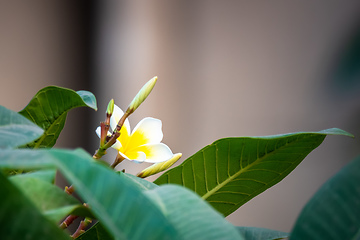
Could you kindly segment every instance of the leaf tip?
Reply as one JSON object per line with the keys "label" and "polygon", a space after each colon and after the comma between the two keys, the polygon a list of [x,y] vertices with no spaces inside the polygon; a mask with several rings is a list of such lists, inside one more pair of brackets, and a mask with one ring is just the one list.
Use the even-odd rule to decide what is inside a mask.
{"label": "leaf tip", "polygon": [[319,133],[329,135],[340,135],[347,136],[353,138],[354,138],[356,137],[352,134],[348,132],[338,128],[330,128],[332,129],[328,129],[320,131],[319,132]]}
{"label": "leaf tip", "polygon": [[76,92],[82,99],[85,104],[89,107],[97,111],[97,102],[95,97],[94,94],[88,91],[81,90]]}

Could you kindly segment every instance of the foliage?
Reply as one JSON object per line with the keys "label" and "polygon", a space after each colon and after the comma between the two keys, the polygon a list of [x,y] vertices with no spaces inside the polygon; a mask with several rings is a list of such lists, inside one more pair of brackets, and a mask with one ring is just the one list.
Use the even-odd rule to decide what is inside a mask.
{"label": "foliage", "polygon": [[317,239],[321,238],[326,239],[360,239],[360,189],[359,185],[360,181],[360,157],[358,157],[337,173],[334,177],[327,181],[306,205],[300,215],[291,234],[292,239]]}
{"label": "foliage", "polygon": [[284,178],[314,149],[319,146],[328,134],[350,135],[340,129],[329,129],[319,132],[297,133],[274,136],[260,137],[225,138],[217,141],[201,150],[186,160],[179,166],[170,170],[157,179],[154,183],[159,184],[169,183],[182,185],[194,191],[221,213],[226,216],[236,210],[242,205],[254,197],[280,181]]}
{"label": "foliage", "polygon": [[67,114],[68,111],[74,108],[87,106],[97,110],[95,97],[92,93],[85,91],[80,91],[76,92],[72,90],[53,86],[49,86],[39,91],[24,109],[19,112],[19,113],[33,122],[44,130],[43,135],[38,139],[34,141],[28,142],[28,147],[37,148],[54,146],[58,137],[64,126]]}
{"label": "foliage", "polygon": [[[179,165],[167,171],[152,183],[142,178],[121,172],[115,172],[113,167],[125,158],[118,155],[113,165],[109,166],[100,159],[119,136],[121,125],[149,94],[154,84],[148,84],[137,94],[137,105],[126,112],[127,116],[119,122],[115,129],[108,129],[113,107],[113,101],[108,109],[105,122],[101,123],[100,146],[94,157],[81,149],[69,150],[52,148],[63,128],[68,111],[74,108],[81,107],[97,108],[94,95],[86,91],[74,91],[54,86],[41,89],[25,108],[18,113],[0,106],[0,189],[0,235],[1,239],[70,239],[69,233],[65,229],[77,216],[83,219],[73,237],[83,240],[126,239],[274,239],[290,237],[296,239],[315,239],[326,236],[326,239],[358,239],[360,230],[360,174],[360,158],[356,160],[342,170],[319,190],[303,210],[291,233],[253,227],[238,227],[231,224],[224,218],[245,203],[282,180],[313,150],[319,146],[328,135],[352,135],[340,129],[329,129],[317,132],[304,132],[262,137],[242,137],[221,139],[205,147]],[[174,158],[167,163],[154,165],[152,169],[139,176],[145,177],[154,172],[162,171],[171,166],[182,154],[174,154]],[[72,185],[63,191],[54,184],[55,175],[58,170]],[[13,176],[7,173],[19,170],[27,172]],[[71,194],[74,190],[82,201],[80,201]],[[87,227],[92,220],[93,227]]]}

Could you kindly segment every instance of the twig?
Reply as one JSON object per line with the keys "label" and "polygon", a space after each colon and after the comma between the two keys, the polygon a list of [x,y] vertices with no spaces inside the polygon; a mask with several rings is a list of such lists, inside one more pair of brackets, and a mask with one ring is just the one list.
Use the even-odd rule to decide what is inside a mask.
{"label": "twig", "polygon": [[115,160],[114,161],[111,166],[112,169],[113,167],[113,169],[120,163],[125,159],[123,156],[118,153]]}
{"label": "twig", "polygon": [[70,195],[72,195],[73,191],[74,193],[74,188],[72,184],[70,187],[65,186],[67,187],[65,187],[65,192]]}
{"label": "twig", "polygon": [[91,219],[86,217],[83,221],[81,221],[77,229],[73,235],[71,237],[74,239],[78,237],[80,235],[86,231],[84,230],[92,221]]}
{"label": "twig", "polygon": [[66,229],[68,226],[72,224],[74,220],[78,218],[78,216],[73,215],[69,215],[60,225],[59,227],[62,229]]}

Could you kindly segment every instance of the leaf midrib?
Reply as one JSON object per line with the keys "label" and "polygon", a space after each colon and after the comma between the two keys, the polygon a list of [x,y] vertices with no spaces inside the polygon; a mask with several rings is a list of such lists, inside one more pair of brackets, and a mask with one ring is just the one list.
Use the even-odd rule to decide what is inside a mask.
{"label": "leaf midrib", "polygon": [[46,137],[50,136],[51,135],[47,133],[58,123],[58,122],[60,118],[60,122],[62,117],[67,114],[67,111],[65,111],[56,118],[55,121],[53,121],[47,129],[44,129],[44,133],[42,135],[38,140],[34,146],[34,149],[38,148],[42,145],[41,144]]}
{"label": "leaf midrib", "polygon": [[263,159],[268,157],[285,147],[295,142],[300,138],[297,138],[296,141],[288,142],[282,146],[278,148],[273,150],[272,152],[268,153],[261,157],[256,159],[255,161],[245,167],[240,169],[239,171],[228,178],[222,182],[212,189],[202,196],[202,199],[206,200],[207,198],[211,196],[219,190],[230,182],[241,174],[247,171],[248,169],[262,161]]}

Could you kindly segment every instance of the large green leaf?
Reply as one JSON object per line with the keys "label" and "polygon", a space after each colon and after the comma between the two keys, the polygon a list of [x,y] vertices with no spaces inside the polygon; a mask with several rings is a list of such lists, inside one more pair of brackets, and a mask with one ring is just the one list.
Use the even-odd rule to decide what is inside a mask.
{"label": "large green leaf", "polygon": [[130,180],[134,182],[138,186],[140,190],[150,190],[158,187],[159,186],[142,178],[137,177],[131,174],[119,172],[119,173],[124,175],[124,177],[130,178]]}
{"label": "large green leaf", "polygon": [[[235,227],[225,220],[219,213],[215,211],[204,201],[195,194],[185,188],[174,185],[164,185],[166,186],[151,188],[151,190],[146,190],[141,187],[145,193],[162,211],[168,220],[174,227],[182,238],[180,239],[204,239],[208,240],[225,239],[233,240],[238,239],[243,239]],[[97,223],[87,232],[79,238],[83,240],[106,240],[110,239],[107,232],[101,224]]]}
{"label": "large green leaf", "polygon": [[116,239],[178,239],[178,234],[155,204],[139,189],[139,185],[134,183],[132,179],[116,172],[99,162],[94,160],[89,154],[79,150],[75,151],[55,150],[27,150],[23,149],[10,151],[8,150],[0,151],[0,168],[18,168],[22,169],[49,168],[57,167],[62,173],[73,185],[76,191],[90,207],[96,218],[100,220],[109,233]]}
{"label": "large green leaf", "polygon": [[54,184],[55,180],[56,173],[56,169],[47,169],[49,170],[44,170],[28,172],[23,174],[19,174],[11,177],[11,178],[15,177],[16,178],[33,178],[37,179],[50,183]]}
{"label": "large green leaf", "polygon": [[44,130],[40,128],[32,122],[27,119],[21,115],[2,106],[0,106],[0,148],[15,148],[30,142],[38,138],[43,134]]}
{"label": "large green leaf", "polygon": [[246,240],[276,240],[285,238],[289,237],[289,235],[291,234],[280,231],[263,228],[253,227],[237,227],[238,231],[243,235]]}
{"label": "large green leaf", "polygon": [[89,155],[82,151],[54,150],[15,150],[11,151],[5,150],[0,152],[0,168],[19,168],[23,169],[46,168],[57,166],[62,173],[74,186],[76,191],[90,207],[96,217],[110,234],[116,239],[189,239],[188,237],[193,236],[197,239],[218,239],[219,235],[223,239],[242,239],[235,228],[195,194],[183,188],[175,186],[164,186],[160,187],[145,184],[143,178],[138,181],[126,174],[116,172],[95,160]]}
{"label": "large green leaf", "polygon": [[178,234],[160,211],[138,188],[129,178],[125,177],[121,174],[115,173],[113,170],[95,162],[89,155],[88,158],[81,158],[71,159],[73,155],[57,151],[56,155],[61,161],[62,167],[61,167],[63,175],[74,185],[77,192],[90,206],[96,216],[113,236],[117,239],[177,239]]}
{"label": "large green leaf", "polygon": [[327,181],[305,206],[296,222],[293,230],[291,233],[291,239],[325,239],[329,240],[334,239],[351,240],[360,239],[360,156],[337,173],[334,177]]}
{"label": "large green leaf", "polygon": [[180,165],[166,172],[153,182],[159,185],[169,183],[178,184],[186,187],[194,191],[211,204],[213,207],[226,216],[233,212],[246,202],[285,178],[311,151],[320,145],[326,136],[330,134],[335,135],[343,135],[352,136],[351,134],[339,129],[330,129],[318,132],[305,132],[271,136],[259,137],[249,137],[229,138],[221,139],[207,146],[186,160]]}
{"label": "large green leaf", "polygon": [[242,237],[233,225],[228,222],[216,211],[208,204],[191,191],[183,187],[175,185],[165,185],[145,192],[159,207],[167,218],[181,235],[183,239],[198,239],[215,240],[220,239],[227,240],[243,239]]}
{"label": "large green leaf", "polygon": [[[58,222],[68,215],[75,212],[79,215],[84,216],[93,216],[86,207],[83,206],[78,200],[71,196],[66,193],[58,187],[48,182],[42,180],[38,178],[39,174],[21,174],[10,177],[11,182],[17,187],[21,190],[21,191],[28,199],[32,201],[35,206],[45,215],[56,223]],[[41,171],[44,173],[46,171]]]}
{"label": "large green leaf", "polygon": [[[114,239],[102,225],[100,222],[95,223],[90,229],[76,239],[83,240],[109,240]],[[137,177],[128,173],[118,172],[118,174],[122,174],[125,178],[129,178],[130,181],[133,181],[138,188],[139,190],[143,191],[156,188],[158,187],[157,185],[142,178]]]}
{"label": "large green leaf", "polygon": [[0,238],[3,240],[23,239],[34,240],[42,240],[54,239],[58,240],[67,239],[71,239],[54,224],[47,220],[29,200],[0,172]]}
{"label": "large green leaf", "polygon": [[19,112],[21,114],[45,130],[44,134],[40,138],[28,145],[28,147],[34,148],[47,147],[51,147],[55,144],[58,137],[64,126],[68,110],[78,107],[89,107],[97,110],[95,95],[87,91],[80,91],[76,92],[72,90],[54,86],[50,86],[40,90],[33,98],[25,108]]}

